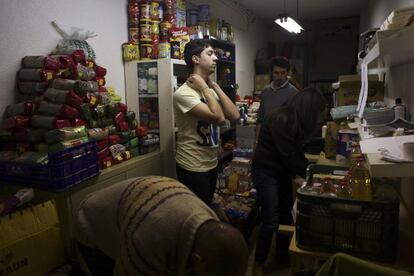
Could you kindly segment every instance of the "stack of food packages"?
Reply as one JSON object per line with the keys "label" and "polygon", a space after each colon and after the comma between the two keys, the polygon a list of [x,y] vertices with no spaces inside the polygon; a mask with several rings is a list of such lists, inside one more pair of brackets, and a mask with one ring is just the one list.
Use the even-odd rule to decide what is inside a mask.
{"label": "stack of food packages", "polygon": [[160,1],[138,0],[129,0],[128,5],[128,25],[129,41],[123,45],[124,55],[124,60],[128,61],[135,60],[148,60],[162,58],[168,58],[183,59],[184,47],[186,43],[190,40],[188,31],[185,25],[186,19],[186,8],[184,0],[166,0],[160,3]]}
{"label": "stack of food packages", "polygon": [[252,188],[251,173],[251,161],[250,156],[246,157],[235,157],[225,169],[224,167],[223,173],[219,174],[219,184],[218,182],[219,193],[215,195],[214,204],[217,209],[221,209],[227,216],[231,220],[240,219],[242,220],[246,218],[250,212],[254,202],[255,192]]}
{"label": "stack of food packages", "polygon": [[95,60],[87,59],[87,53],[80,49],[67,49],[63,50],[56,49],[50,56],[25,56],[22,61],[22,67],[17,73],[18,103],[8,106],[5,111],[1,134],[0,133],[1,149],[0,160],[22,160],[47,163],[47,153],[72,147],[93,139],[97,141],[98,154],[101,168],[106,168],[126,160],[139,153],[138,146],[138,136],[146,133],[138,125],[135,113],[127,110],[127,106],[121,102],[121,97],[117,95],[113,89],[105,86],[106,69],[96,64]]}

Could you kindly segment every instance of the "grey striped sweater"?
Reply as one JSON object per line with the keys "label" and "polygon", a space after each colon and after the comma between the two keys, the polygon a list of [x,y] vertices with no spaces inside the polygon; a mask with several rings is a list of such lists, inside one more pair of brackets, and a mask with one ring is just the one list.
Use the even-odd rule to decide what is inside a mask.
{"label": "grey striped sweater", "polygon": [[99,249],[116,261],[115,275],[185,275],[187,268],[187,263],[193,247],[193,243],[197,229],[205,222],[209,220],[218,220],[214,212],[182,184],[173,179],[157,176],[150,176],[126,180],[91,194],[82,202],[76,216],[75,231],[76,239],[88,246]]}

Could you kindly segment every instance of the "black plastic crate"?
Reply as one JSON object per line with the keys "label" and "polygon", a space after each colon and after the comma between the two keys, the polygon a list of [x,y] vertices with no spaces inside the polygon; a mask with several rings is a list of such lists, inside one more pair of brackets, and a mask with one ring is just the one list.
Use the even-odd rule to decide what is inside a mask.
{"label": "black plastic crate", "polygon": [[[394,262],[397,254],[398,242],[399,210],[399,200],[397,195],[393,200],[378,200],[374,199],[369,201],[313,195],[307,194],[298,189],[297,196],[296,238],[297,246],[303,249],[320,251],[337,252],[344,252],[369,259],[390,262]],[[310,165],[308,168],[307,181],[311,181],[313,173],[327,173],[343,169],[339,167],[318,165]]]}
{"label": "black plastic crate", "polygon": [[19,162],[7,161],[0,161],[0,181],[7,183],[34,187],[48,190],[59,191],[63,191],[85,180],[99,175],[99,170],[96,143],[96,141],[91,141],[86,143],[64,150],[48,154],[48,164],[40,164]]}

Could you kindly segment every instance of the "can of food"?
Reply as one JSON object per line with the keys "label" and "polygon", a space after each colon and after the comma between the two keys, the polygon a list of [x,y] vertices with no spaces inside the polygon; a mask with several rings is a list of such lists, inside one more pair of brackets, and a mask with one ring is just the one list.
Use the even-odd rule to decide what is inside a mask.
{"label": "can of food", "polygon": [[159,6],[160,6],[159,2],[153,1],[152,3],[151,1],[150,8],[150,18],[153,20],[159,20]]}
{"label": "can of food", "polygon": [[141,44],[140,47],[140,55],[142,60],[145,60],[152,59],[152,55],[153,51],[152,44]]}
{"label": "can of food", "polygon": [[123,57],[125,61],[138,60],[139,58],[139,48],[137,44],[128,43],[124,43],[126,44],[123,44]]}
{"label": "can of food", "polygon": [[131,26],[137,26],[139,23],[139,17],[140,19],[139,10],[139,6],[138,2],[133,1],[128,4],[128,24]]}
{"label": "can of food", "polygon": [[159,26],[160,40],[164,42],[169,40],[169,31],[172,27],[172,25],[171,23],[167,21],[162,21]]}
{"label": "can of food", "polygon": [[151,34],[154,35],[159,35],[160,31],[160,29],[158,28],[160,28],[159,24],[160,26],[160,21],[153,20],[152,23]]}
{"label": "can of food", "polygon": [[180,42],[176,41],[172,41],[174,42],[171,42],[171,58],[177,59],[181,59]]}
{"label": "can of food", "polygon": [[161,58],[171,58],[171,46],[169,42],[160,42],[158,46],[158,57]]}
{"label": "can of food", "polygon": [[129,28],[128,29],[128,34],[129,42],[132,43],[138,43],[139,39],[139,28],[135,28],[131,27]]}
{"label": "can of food", "polygon": [[152,29],[150,24],[141,24],[140,27],[140,41],[144,42],[147,41],[151,41],[151,33]]}
{"label": "can of food", "polygon": [[150,14],[150,4],[146,3],[142,3],[140,6],[140,20],[142,21],[149,20],[151,19]]}

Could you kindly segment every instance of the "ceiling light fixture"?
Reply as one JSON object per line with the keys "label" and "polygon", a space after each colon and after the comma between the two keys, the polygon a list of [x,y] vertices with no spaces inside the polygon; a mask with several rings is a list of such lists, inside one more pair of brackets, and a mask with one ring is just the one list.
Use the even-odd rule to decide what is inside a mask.
{"label": "ceiling light fixture", "polygon": [[[285,13],[285,14],[280,15],[274,22],[285,29],[286,30],[292,33],[298,34],[299,33],[304,30],[294,19],[290,17]],[[298,13],[299,8],[298,7],[299,5],[298,0],[297,1],[297,19],[299,11]],[[284,1],[284,5],[285,11],[286,13],[286,0]]]}

